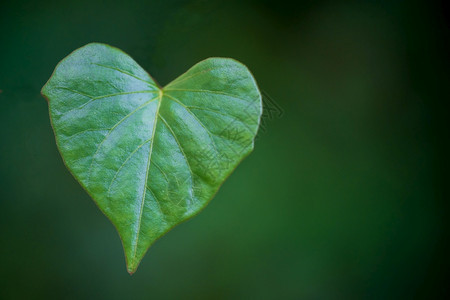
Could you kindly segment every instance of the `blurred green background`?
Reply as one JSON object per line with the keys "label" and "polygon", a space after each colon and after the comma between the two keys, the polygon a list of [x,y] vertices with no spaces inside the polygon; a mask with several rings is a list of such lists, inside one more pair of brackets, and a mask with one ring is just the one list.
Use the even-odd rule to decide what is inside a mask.
{"label": "blurred green background", "polygon": [[[0,5],[0,299],[382,299],[438,298],[446,293],[445,278],[448,274],[447,209],[448,136],[445,104],[448,100],[448,26],[444,13],[444,2],[416,1],[298,1],[294,4],[283,1],[70,1],[3,1]],[[246,64],[253,73],[260,87],[284,111],[282,116],[267,116],[253,152],[226,182],[210,205],[197,217],[177,227],[151,247],[134,276],[127,274],[119,236],[65,167],[57,150],[49,120],[46,101],[40,96],[40,90],[59,61],[75,49],[93,41],[107,43],[126,51],[163,86],[202,59],[213,56],[232,57]]]}

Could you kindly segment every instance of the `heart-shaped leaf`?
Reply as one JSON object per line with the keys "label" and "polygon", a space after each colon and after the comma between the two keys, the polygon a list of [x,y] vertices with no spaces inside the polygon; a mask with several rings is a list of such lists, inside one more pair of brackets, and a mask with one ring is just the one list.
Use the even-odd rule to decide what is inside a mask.
{"label": "heart-shaped leaf", "polygon": [[118,230],[124,248],[128,272],[133,273],[150,245],[174,226],[198,213],[212,198],[223,182],[245,156],[252,151],[262,111],[261,97],[253,77],[247,68],[235,60],[224,58],[209,58],[197,64],[165,87],[161,89],[150,76],[128,55],[116,48],[103,44],[93,43],[76,50],[58,64],[53,74],[41,91],[48,100],[51,119],[58,147],[66,165],[72,173]]}

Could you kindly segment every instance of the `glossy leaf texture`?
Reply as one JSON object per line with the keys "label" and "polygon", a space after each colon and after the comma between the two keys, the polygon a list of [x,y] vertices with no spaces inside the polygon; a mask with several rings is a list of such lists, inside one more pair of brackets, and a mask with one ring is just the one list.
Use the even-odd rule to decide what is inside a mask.
{"label": "glossy leaf texture", "polygon": [[133,273],[151,244],[176,225],[198,213],[210,201],[224,181],[244,157],[252,151],[262,111],[261,96],[254,79],[249,71],[243,64],[229,58],[210,58],[200,62],[162,89],[130,56],[120,50],[105,44],[92,43],[76,50],[58,64],[52,76],[43,88],[42,93],[48,100],[51,120],[59,150],[67,167],[115,226],[121,238],[125,253],[128,272]]}

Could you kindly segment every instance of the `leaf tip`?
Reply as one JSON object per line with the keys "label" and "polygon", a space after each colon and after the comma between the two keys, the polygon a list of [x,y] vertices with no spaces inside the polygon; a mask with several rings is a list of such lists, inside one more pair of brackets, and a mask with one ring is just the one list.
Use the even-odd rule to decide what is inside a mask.
{"label": "leaf tip", "polygon": [[127,272],[131,275],[133,275],[136,271],[139,264],[140,263],[135,263],[131,262],[133,263],[127,263]]}
{"label": "leaf tip", "polygon": [[127,268],[127,271],[131,277],[134,273],[135,273],[136,269],[133,270],[129,268]]}

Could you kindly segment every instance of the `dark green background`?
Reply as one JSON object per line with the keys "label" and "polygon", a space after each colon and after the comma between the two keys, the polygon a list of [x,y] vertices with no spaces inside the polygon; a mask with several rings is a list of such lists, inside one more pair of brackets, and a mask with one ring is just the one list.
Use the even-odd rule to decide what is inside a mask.
{"label": "dark green background", "polygon": [[[300,1],[294,4],[282,1],[95,1],[5,1],[0,7],[0,299],[343,299],[430,298],[444,295],[448,270],[446,178],[448,141],[445,103],[448,99],[448,32],[442,4],[427,1]],[[234,57],[250,67],[260,87],[285,111],[281,117],[266,118],[266,127],[257,140],[255,150],[226,182],[210,205],[197,217],[179,226],[152,246],[135,274],[128,275],[118,234],[66,169],[57,150],[49,120],[46,101],[38,94],[58,62],[75,49],[92,41],[108,43],[124,50],[164,85],[202,59],[213,56]]]}

